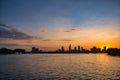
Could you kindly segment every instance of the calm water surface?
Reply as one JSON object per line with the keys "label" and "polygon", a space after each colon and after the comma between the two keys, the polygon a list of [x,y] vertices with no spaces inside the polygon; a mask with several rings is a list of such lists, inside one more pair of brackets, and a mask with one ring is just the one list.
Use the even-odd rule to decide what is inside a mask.
{"label": "calm water surface", "polygon": [[0,80],[120,80],[120,57],[117,57],[109,56],[106,54],[25,54],[21,55],[0,55]]}

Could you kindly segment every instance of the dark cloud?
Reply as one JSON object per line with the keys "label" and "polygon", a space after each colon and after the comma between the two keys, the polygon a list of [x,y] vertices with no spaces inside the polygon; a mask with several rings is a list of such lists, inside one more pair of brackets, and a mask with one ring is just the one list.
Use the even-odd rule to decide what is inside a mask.
{"label": "dark cloud", "polygon": [[7,27],[11,27],[9,25],[5,24],[0,24],[0,26]]}
{"label": "dark cloud", "polygon": [[70,29],[68,30],[63,31],[65,32],[69,32],[78,31],[75,29]]}
{"label": "dark cloud", "polygon": [[0,24],[0,38],[5,38],[18,39],[29,39],[34,38],[32,36],[28,35],[27,34],[22,32],[17,29],[5,24]]}

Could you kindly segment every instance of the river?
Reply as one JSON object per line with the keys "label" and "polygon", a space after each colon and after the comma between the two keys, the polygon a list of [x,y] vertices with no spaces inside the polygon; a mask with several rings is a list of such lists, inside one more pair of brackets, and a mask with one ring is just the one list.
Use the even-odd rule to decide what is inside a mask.
{"label": "river", "polygon": [[120,80],[120,57],[108,56],[110,55],[104,54],[24,54],[16,55],[12,54],[14,55],[0,55],[0,80]]}

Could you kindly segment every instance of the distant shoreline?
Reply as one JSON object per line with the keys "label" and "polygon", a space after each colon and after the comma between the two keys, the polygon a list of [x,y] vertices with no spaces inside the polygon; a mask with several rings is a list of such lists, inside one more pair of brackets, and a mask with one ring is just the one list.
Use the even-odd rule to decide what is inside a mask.
{"label": "distant shoreline", "polygon": [[31,54],[109,54],[107,53],[56,53],[48,52],[44,52],[42,53],[27,53],[21,54],[23,53],[13,54],[0,54],[1,55],[18,55]]}
{"label": "distant shoreline", "polygon": [[5,48],[1,48],[0,51],[0,55],[14,54],[91,54],[91,53],[95,54],[99,54],[102,53],[100,54],[108,53],[108,55],[116,56],[120,56],[120,49],[116,48],[110,48],[104,51],[103,52],[94,50],[92,51],[93,50],[89,51],[71,51],[73,50],[69,51],[63,51],[65,50],[61,51],[37,51],[35,52],[31,51],[27,51],[24,49],[15,49],[13,50]]}

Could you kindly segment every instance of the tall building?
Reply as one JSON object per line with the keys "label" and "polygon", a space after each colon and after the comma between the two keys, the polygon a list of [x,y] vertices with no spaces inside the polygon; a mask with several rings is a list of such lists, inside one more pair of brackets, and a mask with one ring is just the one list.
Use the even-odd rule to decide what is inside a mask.
{"label": "tall building", "polygon": [[74,50],[74,52],[77,52],[77,49],[75,45]]}
{"label": "tall building", "polygon": [[84,52],[84,50],[82,46],[81,48],[81,52]]}
{"label": "tall building", "polygon": [[62,46],[61,49],[62,52],[64,52],[64,46]]}
{"label": "tall building", "polygon": [[69,46],[69,52],[71,52],[71,43]]}
{"label": "tall building", "polygon": [[78,52],[80,52],[80,46],[78,46]]}

